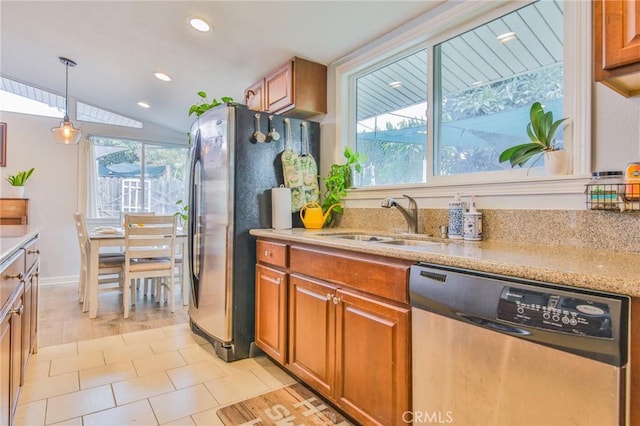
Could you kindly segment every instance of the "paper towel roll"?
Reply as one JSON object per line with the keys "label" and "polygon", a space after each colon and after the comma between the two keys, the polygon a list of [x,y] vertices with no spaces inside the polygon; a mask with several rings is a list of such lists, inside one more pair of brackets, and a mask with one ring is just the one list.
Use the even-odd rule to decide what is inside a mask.
{"label": "paper towel roll", "polygon": [[291,196],[291,188],[280,187],[278,188],[272,188],[271,192],[272,196],[272,228],[277,229],[292,229]]}

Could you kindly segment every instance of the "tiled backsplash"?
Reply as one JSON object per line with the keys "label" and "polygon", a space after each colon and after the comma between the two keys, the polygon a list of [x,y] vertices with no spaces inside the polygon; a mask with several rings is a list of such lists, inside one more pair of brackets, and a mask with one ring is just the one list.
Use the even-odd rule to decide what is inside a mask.
{"label": "tiled backsplash", "polygon": [[[511,241],[545,245],[582,247],[615,251],[640,252],[640,212],[628,212],[624,213],[586,210],[483,210],[483,238],[489,240]],[[404,217],[394,209],[370,208],[347,208],[339,222],[340,227],[391,232],[398,231],[405,232],[407,227]],[[420,209],[419,216],[421,233],[437,236],[439,225],[448,224],[448,211],[444,209]]]}

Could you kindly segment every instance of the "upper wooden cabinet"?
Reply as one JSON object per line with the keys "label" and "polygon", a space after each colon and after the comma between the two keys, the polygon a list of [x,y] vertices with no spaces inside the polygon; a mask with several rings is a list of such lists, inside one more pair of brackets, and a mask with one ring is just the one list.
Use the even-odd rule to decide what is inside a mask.
{"label": "upper wooden cabinet", "polygon": [[594,12],[594,79],[606,85],[627,97],[640,95],[640,0],[598,0],[593,2]]}
{"label": "upper wooden cabinet", "polygon": [[245,90],[245,100],[248,107],[255,110],[305,119],[320,114],[327,113],[327,70],[326,66],[299,58],[295,57],[270,73],[264,78],[255,83]]}

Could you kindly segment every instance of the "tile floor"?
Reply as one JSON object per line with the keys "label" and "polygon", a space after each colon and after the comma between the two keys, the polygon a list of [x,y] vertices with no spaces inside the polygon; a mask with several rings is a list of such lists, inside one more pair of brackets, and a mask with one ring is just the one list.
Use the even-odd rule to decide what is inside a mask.
{"label": "tile floor", "polygon": [[191,331],[186,323],[43,347],[30,358],[15,420],[17,426],[58,425],[72,426],[115,425],[222,425],[216,414],[217,408],[293,383],[293,379],[264,356],[226,363],[214,354],[210,345]]}

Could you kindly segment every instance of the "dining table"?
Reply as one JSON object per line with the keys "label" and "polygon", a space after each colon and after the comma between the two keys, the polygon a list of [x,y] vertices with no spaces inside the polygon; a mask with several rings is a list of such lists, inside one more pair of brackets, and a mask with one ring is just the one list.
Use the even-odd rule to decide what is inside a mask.
{"label": "dining table", "polygon": [[[101,249],[108,247],[124,247],[125,243],[125,236],[124,229],[120,228],[103,227],[89,230],[89,237],[90,247],[88,271],[87,288],[89,298],[88,309],[90,319],[97,318],[98,304],[99,256]],[[181,282],[181,290],[182,302],[185,307],[189,302],[189,274],[186,256],[187,242],[187,234],[185,230],[179,228],[176,233],[176,245],[180,245],[183,262]]]}

